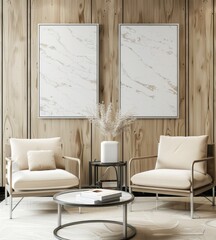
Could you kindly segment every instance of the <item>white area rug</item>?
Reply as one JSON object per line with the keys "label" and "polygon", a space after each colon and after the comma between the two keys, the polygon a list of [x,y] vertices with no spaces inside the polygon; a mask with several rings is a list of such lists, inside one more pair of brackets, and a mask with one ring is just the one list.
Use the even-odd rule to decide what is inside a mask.
{"label": "white area rug", "polygon": [[[171,198],[160,197],[156,207],[155,198],[149,197],[143,198],[136,198],[133,204],[133,211],[128,213],[128,223],[137,228],[137,235],[132,239],[143,240],[201,240],[216,240],[216,207],[211,206],[210,202],[204,198],[195,198],[195,219],[190,219],[189,208],[189,200],[186,198],[179,198],[169,197]],[[43,240],[56,239],[53,234],[53,230],[57,225],[57,205],[53,202],[52,198],[38,198],[24,198],[22,202],[16,208],[13,213],[13,220],[9,219],[9,206],[2,202],[0,205],[0,240]],[[121,239],[122,235],[122,226],[100,223],[85,224],[72,226],[58,232],[63,237],[75,240],[104,239],[108,240]],[[118,221],[122,221],[123,216],[122,207],[96,208],[83,208],[81,215],[76,208],[67,208],[63,211],[62,224],[76,221],[101,219]]]}

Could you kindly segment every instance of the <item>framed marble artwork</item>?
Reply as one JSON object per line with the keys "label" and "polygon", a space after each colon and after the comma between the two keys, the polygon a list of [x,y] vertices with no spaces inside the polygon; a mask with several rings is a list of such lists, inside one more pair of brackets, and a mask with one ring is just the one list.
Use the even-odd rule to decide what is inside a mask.
{"label": "framed marble artwork", "polygon": [[38,28],[39,36],[39,118],[84,118],[89,117],[89,109],[94,109],[98,101],[98,78],[99,68],[98,64],[99,58],[99,24],[39,24]]}
{"label": "framed marble artwork", "polygon": [[120,61],[120,107],[122,112],[132,112],[132,115],[139,118],[178,118],[179,114],[179,63],[179,24],[120,24],[119,29]]}

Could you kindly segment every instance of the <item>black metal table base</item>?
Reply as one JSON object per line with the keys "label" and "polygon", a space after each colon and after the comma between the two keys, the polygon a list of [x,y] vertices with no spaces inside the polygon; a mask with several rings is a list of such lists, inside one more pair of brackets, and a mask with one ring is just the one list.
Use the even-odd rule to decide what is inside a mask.
{"label": "black metal table base", "polygon": [[115,169],[116,177],[116,179],[110,181],[114,182],[112,181],[116,182],[117,186],[117,189],[122,190],[123,188],[123,183],[125,179],[125,191],[127,191],[127,162],[120,161],[116,162],[112,162],[104,163],[100,161],[96,160],[92,161],[89,161],[89,186],[94,187],[103,187],[100,185],[104,180],[99,178],[99,168],[104,168],[108,169],[111,167]]}
{"label": "black metal table base", "polygon": [[[78,224],[95,223],[109,223],[113,224],[122,225],[123,227],[123,223],[118,221],[104,220],[88,220],[84,221],[78,221],[65,224],[61,225],[54,229],[53,233],[55,237],[61,240],[71,240],[67,238],[64,238],[58,235],[58,231],[69,226],[78,225]],[[129,239],[133,238],[136,234],[136,228],[129,224],[127,224],[127,230],[127,235],[125,236],[123,236],[123,231],[122,234],[122,238],[120,239]],[[132,230],[130,231],[128,231],[128,230]]]}

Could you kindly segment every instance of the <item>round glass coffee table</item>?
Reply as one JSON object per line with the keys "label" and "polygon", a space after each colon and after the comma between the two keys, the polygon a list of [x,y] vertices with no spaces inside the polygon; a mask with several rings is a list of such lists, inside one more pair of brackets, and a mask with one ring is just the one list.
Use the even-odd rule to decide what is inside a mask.
{"label": "round glass coffee table", "polygon": [[[55,194],[53,198],[54,200],[58,205],[58,225],[54,230],[53,232],[55,237],[59,239],[65,240],[69,239],[67,238],[61,237],[58,233],[58,231],[69,226],[78,225],[78,224],[95,223],[109,223],[113,224],[122,225],[122,239],[130,239],[136,235],[136,228],[131,225],[127,223],[127,204],[133,201],[134,200],[134,196],[130,193],[122,191],[122,196],[119,201],[103,202],[99,204],[91,203],[82,203],[76,200],[76,196],[79,192],[91,190],[89,189],[83,189],[79,190],[74,190],[66,191],[59,193]],[[123,221],[121,222],[117,221],[105,220],[90,220],[71,222],[62,225],[61,218],[62,220],[62,206],[81,207],[92,207],[96,208],[98,207],[102,207],[119,206],[117,205],[122,205],[123,209]]]}

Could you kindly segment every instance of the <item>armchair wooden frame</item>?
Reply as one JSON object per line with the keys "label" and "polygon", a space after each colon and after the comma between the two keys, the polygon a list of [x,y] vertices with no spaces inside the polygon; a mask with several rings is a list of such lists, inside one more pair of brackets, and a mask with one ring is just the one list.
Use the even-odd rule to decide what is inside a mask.
{"label": "armchair wooden frame", "polygon": [[[186,196],[190,197],[190,212],[191,218],[193,218],[194,212],[194,196],[195,196],[204,192],[208,190],[212,189],[212,204],[214,207],[215,203],[215,166],[214,149],[214,145],[209,143],[208,148],[208,157],[206,158],[201,159],[193,161],[193,162],[191,166],[191,188],[187,190],[176,189],[156,187],[149,187],[144,185],[136,185],[132,184],[131,180],[132,174],[132,164],[136,161],[144,161],[148,159],[153,159],[157,158],[157,155],[147,156],[135,157],[130,159],[128,167],[129,181],[129,192],[132,193],[132,191],[141,192],[152,193],[156,193],[156,197],[159,194],[173,195],[182,196]],[[207,172],[212,178],[212,182],[209,184],[199,188],[194,188],[194,173],[195,165],[201,162],[206,162],[207,164]]]}
{"label": "armchair wooden frame", "polygon": [[[19,191],[15,191],[12,187],[12,165],[13,161],[10,157],[6,157],[5,160],[6,160],[5,183],[5,202],[7,205],[7,191],[9,194],[10,216],[10,219],[12,219],[12,213],[13,211],[21,201],[24,197],[38,196],[53,196],[54,194],[64,190],[68,190],[68,188],[51,189],[41,190],[37,190]],[[75,162],[77,167],[77,172],[78,172],[77,176],[79,180],[79,184],[76,186],[79,188],[81,188],[81,166],[80,159],[72,157],[64,156],[62,158],[67,160]],[[13,198],[15,198],[16,197],[21,197],[20,201],[14,206],[13,205]]]}

